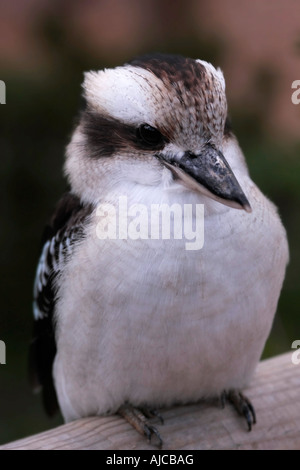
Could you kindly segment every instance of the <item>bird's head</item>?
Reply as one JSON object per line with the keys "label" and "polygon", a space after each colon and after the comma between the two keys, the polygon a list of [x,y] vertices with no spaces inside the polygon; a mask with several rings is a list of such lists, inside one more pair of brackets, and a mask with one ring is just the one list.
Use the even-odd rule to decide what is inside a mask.
{"label": "bird's head", "polygon": [[98,202],[105,191],[116,190],[123,185],[163,186],[175,180],[190,191],[198,192],[231,207],[240,208],[250,211],[250,205],[223,153],[224,133],[227,114],[227,105],[225,93],[225,82],[222,72],[206,62],[172,55],[154,55],[138,58],[120,67],[86,73],[83,85],[87,108],[82,112],[79,124],[75,130],[67,151],[65,170],[73,190],[84,199],[90,202]]}

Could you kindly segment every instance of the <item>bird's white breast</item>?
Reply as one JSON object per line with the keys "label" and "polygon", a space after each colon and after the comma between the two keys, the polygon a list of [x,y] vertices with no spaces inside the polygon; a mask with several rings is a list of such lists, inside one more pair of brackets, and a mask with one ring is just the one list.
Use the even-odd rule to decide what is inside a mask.
{"label": "bird's white breast", "polygon": [[[143,203],[168,198],[170,202],[183,202],[205,203],[204,247],[197,251],[186,251],[185,240],[98,240],[96,233],[97,217],[95,212],[84,241],[78,247],[60,279],[59,298],[56,314],[58,330],[57,338],[58,348],[54,372],[59,401],[66,421],[87,415],[114,412],[127,400],[134,405],[145,403],[155,406],[193,401],[205,396],[217,395],[224,389],[231,387],[243,387],[251,376],[270,330],[283,279],[287,257],[287,248],[284,230],[274,207],[260,192],[245,174],[242,185],[251,202],[253,211],[250,215],[190,193],[168,193],[149,187],[143,197]],[[212,205],[218,208],[215,214],[210,209]],[[132,190],[131,197],[138,198]]]}

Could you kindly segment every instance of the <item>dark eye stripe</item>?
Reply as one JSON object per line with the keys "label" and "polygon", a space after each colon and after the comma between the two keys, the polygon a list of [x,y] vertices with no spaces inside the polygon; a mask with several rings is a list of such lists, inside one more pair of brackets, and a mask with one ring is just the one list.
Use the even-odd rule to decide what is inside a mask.
{"label": "dark eye stripe", "polygon": [[[123,150],[127,151],[131,148],[137,150],[162,150],[167,140],[163,138],[157,139],[156,145],[152,144],[146,143],[144,139],[139,138],[136,127],[122,123],[116,119],[104,117],[91,110],[87,110],[83,112],[81,119],[81,123],[83,131],[87,139],[87,144],[89,148],[89,154],[94,158],[98,158],[112,155]],[[162,135],[157,131],[160,136]]]}

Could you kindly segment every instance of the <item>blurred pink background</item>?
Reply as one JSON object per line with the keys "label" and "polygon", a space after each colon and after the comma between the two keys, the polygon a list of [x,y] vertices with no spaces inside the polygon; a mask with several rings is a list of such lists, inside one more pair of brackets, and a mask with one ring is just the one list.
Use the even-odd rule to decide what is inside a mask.
{"label": "blurred pink background", "polygon": [[[169,49],[174,38],[174,53],[179,46],[194,39],[221,42],[224,47],[219,63],[225,74],[229,103],[240,103],[249,108],[264,106],[265,124],[266,131],[281,139],[296,139],[299,135],[300,106],[293,105],[291,101],[291,82],[300,78],[300,6],[298,0],[224,0],[199,1],[165,0],[100,0],[96,1],[68,0],[63,2],[47,0],[1,0],[0,11],[0,67],[18,69],[22,74],[35,72],[45,74],[56,66],[57,57],[47,47],[47,41],[37,40],[39,22],[48,16],[59,18],[64,31],[65,38],[71,46],[102,60],[110,65],[114,65],[141,53],[151,51],[154,44],[163,46],[167,41]],[[258,67],[270,75],[276,90],[271,100],[265,101],[257,90],[255,72]]]}

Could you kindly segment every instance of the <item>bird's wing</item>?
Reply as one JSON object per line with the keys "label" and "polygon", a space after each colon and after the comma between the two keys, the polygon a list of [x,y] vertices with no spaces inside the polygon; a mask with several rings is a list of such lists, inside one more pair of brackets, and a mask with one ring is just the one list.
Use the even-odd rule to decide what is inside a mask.
{"label": "bird's wing", "polygon": [[58,409],[57,399],[53,381],[52,372],[53,363],[56,353],[55,334],[53,320],[56,298],[56,280],[68,258],[72,255],[76,243],[84,237],[84,224],[92,211],[92,207],[81,203],[78,197],[70,193],[66,193],[59,202],[51,221],[44,231],[41,254],[37,268],[34,286],[34,298],[33,302],[34,318],[34,325],[33,338],[30,346],[29,359],[29,365],[30,379],[33,389],[37,391],[42,389],[44,405],[47,413],[52,416]]}

